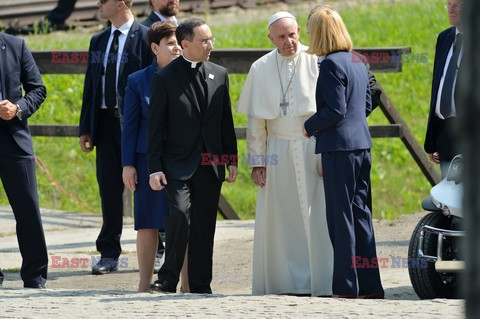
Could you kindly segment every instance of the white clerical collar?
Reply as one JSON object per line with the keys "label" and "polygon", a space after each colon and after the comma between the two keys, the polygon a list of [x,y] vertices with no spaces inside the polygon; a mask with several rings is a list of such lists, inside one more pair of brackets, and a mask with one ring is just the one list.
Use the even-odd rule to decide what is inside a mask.
{"label": "white clerical collar", "polygon": [[112,25],[111,30],[111,35],[116,31],[114,30],[119,30],[123,35],[127,35],[130,29],[133,24],[134,20],[133,16],[130,20],[129,20],[124,24],[118,28]]}
{"label": "white clerical collar", "polygon": [[281,55],[278,49],[277,51],[278,55],[284,60],[288,63],[289,62],[293,61],[296,57],[298,57],[302,50],[303,45],[299,42],[297,44],[297,50],[293,55],[286,57]]}
{"label": "white clerical collar", "polygon": [[192,69],[197,67],[197,65],[203,63],[201,62],[192,61],[188,59],[182,54],[182,57],[188,62],[189,62]]}
{"label": "white clerical collar", "polygon": [[156,11],[153,11],[155,14],[160,20],[161,21],[168,21],[174,23],[176,25],[178,25],[178,22],[175,16],[167,17],[164,16]]}

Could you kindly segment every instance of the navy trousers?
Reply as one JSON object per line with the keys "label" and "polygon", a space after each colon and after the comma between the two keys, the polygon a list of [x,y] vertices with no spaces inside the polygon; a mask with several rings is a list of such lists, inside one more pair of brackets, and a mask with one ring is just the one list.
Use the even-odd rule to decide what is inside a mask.
{"label": "navy trousers", "polygon": [[380,277],[377,260],[374,233],[371,212],[367,205],[367,198],[370,182],[371,159],[370,150],[341,151],[322,153],[322,164],[323,168],[326,203],[327,221],[330,237],[334,251],[333,295],[362,295],[383,292]]}
{"label": "navy trousers", "polygon": [[96,162],[97,178],[101,199],[103,223],[100,233],[96,241],[97,249],[103,258],[118,258],[121,253],[120,239],[123,225],[123,196],[124,186],[122,178],[121,151],[121,139],[120,122],[118,117],[108,115],[108,112],[102,112],[100,118],[96,149]]}
{"label": "navy trousers", "polygon": [[[41,218],[38,199],[34,157],[20,148],[13,138],[6,124],[0,124],[0,177],[8,199],[13,211],[16,222],[16,232],[19,245],[19,249],[22,257],[22,262],[20,274],[25,286],[31,286],[45,283],[47,278],[48,260],[47,250]],[[0,270],[0,281],[3,281],[3,275]]]}

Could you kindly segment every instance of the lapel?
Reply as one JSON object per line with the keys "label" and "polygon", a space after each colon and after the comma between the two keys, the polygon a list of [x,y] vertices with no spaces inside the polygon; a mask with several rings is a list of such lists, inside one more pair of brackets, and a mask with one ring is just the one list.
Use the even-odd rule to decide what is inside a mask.
{"label": "lapel", "polygon": [[[100,34],[98,38],[98,44],[94,45],[93,48],[97,53],[101,52],[100,58],[101,60],[93,63],[93,70],[97,70],[93,74],[93,87],[98,89],[101,85],[102,81],[101,80],[105,72],[103,63],[104,61],[104,54],[107,54],[106,50],[111,31],[111,27],[109,27]],[[89,53],[92,54],[92,52]]]}
{"label": "lapel", "polygon": [[440,83],[441,77],[442,77],[448,53],[453,42],[455,37],[455,27],[452,27],[448,33],[445,36],[439,48],[436,53],[434,69],[435,75],[434,76],[432,89],[434,90],[435,98],[431,101],[436,101]]}
{"label": "lapel", "polygon": [[[128,58],[130,58],[130,48],[135,48],[134,42],[135,44],[139,35],[139,24],[135,21],[134,21],[127,35],[127,36],[122,54],[122,55],[128,52],[129,53],[127,57]],[[120,63],[118,78],[120,79],[124,70],[126,63]]]}
{"label": "lapel", "polygon": [[198,115],[202,114],[201,113],[200,106],[196,98],[195,97],[194,89],[192,85],[190,75],[188,74],[186,69],[183,63],[184,62],[179,59],[183,59],[182,55],[173,62],[179,62],[175,65],[179,72],[176,72],[176,74],[178,81],[177,83],[181,84],[184,87],[186,96],[192,105],[193,105],[196,110]]}
{"label": "lapel", "polygon": [[217,86],[214,84],[218,82],[215,81],[215,75],[212,69],[212,65],[208,62],[204,62],[205,78],[205,80],[207,84],[207,104],[205,109],[205,113],[209,110],[214,92]]}
{"label": "lapel", "polygon": [[3,39],[0,39],[0,69],[1,83],[2,89],[1,91],[4,99],[8,98],[6,97],[7,92],[5,90],[5,86],[6,66],[6,44]]}
{"label": "lapel", "polygon": [[453,43],[455,39],[456,28],[452,27],[450,32],[446,35],[444,43],[442,47],[440,59],[440,63],[442,70],[441,69],[443,75],[443,69],[445,65],[448,54]]}
{"label": "lapel", "polygon": [[150,13],[149,18],[152,22],[152,25],[154,22],[161,21],[159,17],[155,14],[153,10],[152,9],[151,15]]}

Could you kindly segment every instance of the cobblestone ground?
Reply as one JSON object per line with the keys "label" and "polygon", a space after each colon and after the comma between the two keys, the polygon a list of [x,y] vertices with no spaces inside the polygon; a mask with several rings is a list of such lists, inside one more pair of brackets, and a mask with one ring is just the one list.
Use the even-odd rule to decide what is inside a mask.
{"label": "cobblestone ground", "polygon": [[[214,262],[213,295],[181,294],[159,294],[137,293],[138,273],[135,250],[135,232],[132,228],[131,220],[127,219],[122,236],[122,257],[126,261],[125,267],[110,275],[96,276],[90,274],[91,260],[99,255],[95,250],[95,240],[99,230],[101,218],[95,215],[70,213],[51,210],[42,210],[43,219],[49,253],[49,277],[46,290],[23,289],[18,271],[21,261],[15,234],[13,215],[8,207],[0,207],[0,265],[7,276],[0,291],[0,318],[66,317],[85,318],[127,318],[141,317],[196,318],[212,317],[221,318],[357,318],[395,318],[400,317],[423,318],[464,318],[464,301],[439,299],[433,300],[419,300],[412,289],[408,275],[408,269],[395,267],[390,260],[386,268],[381,268],[381,275],[386,294],[386,300],[340,300],[336,299],[287,296],[251,296],[251,269],[254,221],[218,221],[215,243]],[[423,215],[416,214],[403,217],[393,222],[385,221],[375,221],[376,238],[379,258],[406,257],[409,237],[415,225]],[[85,258],[89,261],[85,268],[79,266],[71,268],[62,262],[60,268],[53,266],[53,259]]]}

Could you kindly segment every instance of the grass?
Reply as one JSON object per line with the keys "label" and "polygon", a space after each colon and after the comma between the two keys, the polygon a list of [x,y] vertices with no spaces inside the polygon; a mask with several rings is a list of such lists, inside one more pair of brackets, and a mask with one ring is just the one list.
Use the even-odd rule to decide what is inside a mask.
{"label": "grass", "polygon": [[17,267],[18,268],[6,268],[2,269],[2,272],[5,273],[20,273],[20,271],[21,269]]}
{"label": "grass", "polygon": [[[355,47],[390,46],[410,46],[414,53],[428,53],[428,62],[404,64],[402,73],[376,74],[377,78],[422,146],[427,122],[435,43],[438,33],[449,26],[443,3],[436,0],[426,0],[419,2],[413,1],[369,3],[338,7],[351,34]],[[95,174],[95,155],[81,153],[77,138],[62,138],[34,137],[35,152],[56,182],[63,188],[63,193],[41,170],[37,171],[41,207],[75,211],[100,212],[100,204]],[[374,211],[375,218],[394,219],[400,215],[420,211],[420,201],[429,193],[430,185],[399,139],[374,139],[372,176]],[[43,124],[79,124],[84,75],[43,75],[48,92],[47,99],[38,112],[30,118],[30,123]],[[212,24],[212,30],[217,40],[216,48],[273,47],[266,37],[266,17],[261,20],[239,23]],[[222,191],[242,219],[254,218],[256,189],[251,182],[249,169],[245,166],[240,166],[239,178],[235,184],[225,184]],[[30,36],[25,38],[31,50],[87,50],[92,33],[80,30],[73,32]],[[230,75],[232,101],[234,110],[246,75]],[[377,110],[369,117],[369,124],[388,124],[381,111]],[[305,26],[307,10],[292,10],[297,16],[300,26]],[[234,113],[235,126],[246,126],[245,116]],[[239,153],[246,153],[246,141],[239,141]],[[0,188],[0,204],[8,204],[4,192]],[[302,43],[309,44],[305,32],[301,38]]]}

